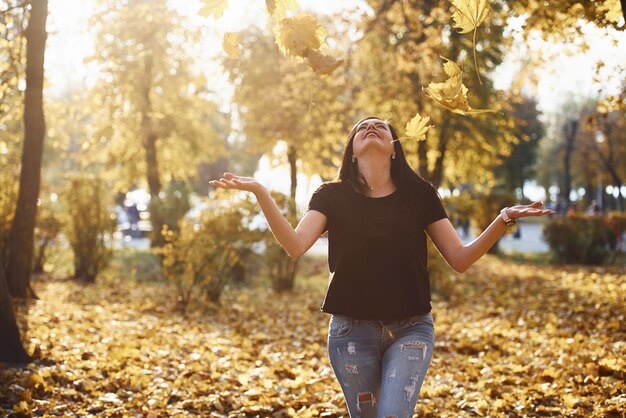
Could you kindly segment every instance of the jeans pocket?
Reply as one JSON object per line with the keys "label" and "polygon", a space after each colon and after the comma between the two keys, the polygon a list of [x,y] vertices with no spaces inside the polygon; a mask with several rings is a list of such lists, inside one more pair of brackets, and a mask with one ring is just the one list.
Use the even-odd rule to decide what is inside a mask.
{"label": "jeans pocket", "polygon": [[352,329],[354,321],[350,318],[341,316],[331,315],[329,323],[329,327],[328,336],[331,338],[338,338],[343,337],[348,335]]}

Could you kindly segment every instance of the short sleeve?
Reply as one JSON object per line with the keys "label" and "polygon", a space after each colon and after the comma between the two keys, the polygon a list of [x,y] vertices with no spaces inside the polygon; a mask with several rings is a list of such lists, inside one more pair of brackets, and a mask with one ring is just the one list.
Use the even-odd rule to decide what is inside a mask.
{"label": "short sleeve", "polygon": [[[307,210],[315,210],[325,215],[327,219],[327,225],[330,218],[332,210],[331,209],[331,200],[329,195],[330,189],[327,184],[322,184],[313,193],[309,202]],[[326,225],[323,232],[327,231],[327,226]]]}
{"label": "short sleeve", "polygon": [[434,222],[448,217],[447,213],[444,207],[441,199],[436,188],[430,184],[425,188],[425,194],[423,202],[424,209],[423,214],[423,225],[425,226],[430,224]]}

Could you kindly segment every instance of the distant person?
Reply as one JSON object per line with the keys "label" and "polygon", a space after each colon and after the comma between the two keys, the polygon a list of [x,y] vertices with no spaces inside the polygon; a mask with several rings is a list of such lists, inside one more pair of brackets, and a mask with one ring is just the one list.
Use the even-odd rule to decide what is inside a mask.
{"label": "distant person", "polygon": [[449,265],[462,273],[486,252],[519,217],[548,215],[554,211],[540,209],[542,202],[503,208],[484,232],[469,244],[463,244],[449,219],[435,187],[416,173],[408,164],[394,128],[385,121],[372,116],[358,121],[349,133],[336,179],[322,184],[312,195],[307,211],[294,230],[264,187],[255,178],[226,173],[218,180],[211,180],[210,184],[227,189],[245,190],[254,193],[276,239],[291,257],[297,258],[305,254],[323,232],[328,231],[330,282],[321,310],[330,314],[328,337],[328,356],[340,385],[351,417],[412,417],[434,348],[434,323],[432,315],[426,239],[427,233]]}
{"label": "distant person", "polygon": [[590,202],[590,204],[587,209],[587,214],[593,216],[598,216],[602,214],[601,210],[598,205],[596,200],[595,199]]}
{"label": "distant person", "polygon": [[139,211],[137,206],[134,202],[128,206],[128,210],[130,222],[131,234],[132,238],[139,238],[141,233],[138,228],[138,224],[140,217]]}

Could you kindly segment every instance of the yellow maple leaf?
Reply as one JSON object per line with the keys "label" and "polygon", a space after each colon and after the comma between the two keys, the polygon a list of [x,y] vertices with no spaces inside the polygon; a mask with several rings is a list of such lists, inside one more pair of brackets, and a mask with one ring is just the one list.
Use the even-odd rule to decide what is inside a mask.
{"label": "yellow maple leaf", "polygon": [[464,115],[475,114],[490,112],[494,112],[494,110],[488,109],[474,109],[470,107],[467,101],[468,88],[462,82],[462,70],[455,62],[442,57],[446,62],[443,69],[449,78],[444,83],[430,83],[424,90],[425,93],[443,107],[455,113]]}
{"label": "yellow maple leaf", "polygon": [[323,77],[329,75],[338,67],[343,63],[343,60],[338,60],[331,56],[323,54],[315,50],[309,49],[307,53],[308,64],[312,69]]}
{"label": "yellow maple leaf", "polygon": [[286,10],[295,10],[299,8],[298,0],[266,0],[266,6],[269,14],[279,19],[284,19],[286,16]]}
{"label": "yellow maple leaf", "polygon": [[239,48],[239,37],[238,33],[226,32],[223,38],[223,49],[227,54],[228,58],[233,59],[237,59],[240,55],[241,52]]}
{"label": "yellow maple leaf", "polygon": [[281,50],[285,55],[294,56],[298,56],[304,58],[307,56],[309,50],[318,50],[321,46],[325,44],[326,31],[320,22],[312,14],[302,14],[294,17],[282,19],[275,25],[274,30],[276,41]]}
{"label": "yellow maple leaf", "polygon": [[228,0],[202,0],[204,4],[202,8],[198,13],[199,15],[204,16],[212,16],[216,19],[221,18],[225,11],[228,6]]}
{"label": "yellow maple leaf", "polygon": [[476,53],[476,30],[479,25],[485,21],[490,14],[490,9],[488,4],[488,0],[451,0],[456,9],[452,16],[455,23],[454,27],[460,28],[460,33],[468,33],[473,31],[473,49],[474,63],[479,83],[482,84],[478,67]]}
{"label": "yellow maple leaf", "polygon": [[452,16],[455,23],[454,27],[461,29],[460,33],[468,33],[474,30],[490,16],[490,9],[487,0],[451,0],[456,9]]}
{"label": "yellow maple leaf", "polygon": [[429,123],[430,117],[422,117],[418,112],[407,124],[405,129],[406,135],[419,141],[426,139],[426,133],[428,129],[433,126],[427,124]]}

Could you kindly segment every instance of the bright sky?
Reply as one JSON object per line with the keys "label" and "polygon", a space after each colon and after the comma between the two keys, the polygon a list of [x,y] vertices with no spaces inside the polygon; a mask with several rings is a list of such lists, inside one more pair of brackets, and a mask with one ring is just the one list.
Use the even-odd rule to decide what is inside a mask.
{"label": "bright sky", "polygon": [[[545,62],[538,74],[539,82],[535,93],[541,110],[547,113],[556,112],[569,92],[579,97],[594,96],[601,86],[605,93],[614,93],[622,80],[612,76],[618,67],[626,65],[626,44],[623,37],[617,46],[599,30],[589,26],[582,29],[591,47],[586,53],[575,52],[574,45],[550,45],[537,40],[532,50],[542,49],[552,56],[550,60]],[[93,40],[88,31],[88,19],[94,6],[94,0],[50,0],[48,26],[49,34],[45,61],[48,84],[47,94],[51,97],[59,96],[74,84],[90,84],[89,74],[93,69],[85,66],[83,59],[93,53]],[[251,23],[263,25],[266,19],[265,0],[230,0],[230,6],[220,20],[199,17],[197,13],[201,6],[200,0],[173,1],[169,3],[190,19],[193,24],[207,28],[214,37],[198,48],[207,61],[206,71],[213,86],[222,86],[224,109],[228,109],[227,103],[231,93],[226,77],[217,66],[210,63],[222,54],[221,41],[224,32],[241,30]],[[494,78],[497,88],[507,89],[524,58],[531,52],[519,42],[506,60],[497,70]],[[368,9],[361,0],[332,1],[298,0],[302,8],[325,14],[329,14],[343,10]],[[287,181],[277,181],[277,179],[289,179],[286,168],[271,169],[268,158],[261,161],[261,168],[255,175],[269,187],[286,193],[289,189]],[[302,205],[319,183],[319,179],[314,179],[309,185],[302,176],[297,198]],[[599,59],[604,60],[605,66],[601,73],[602,85],[594,84],[595,67]],[[535,199],[546,198],[539,192],[528,197]],[[517,38],[516,27],[508,34]],[[528,192],[533,194],[534,190],[529,187]]]}

